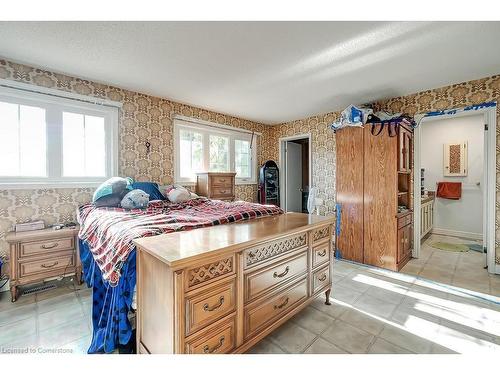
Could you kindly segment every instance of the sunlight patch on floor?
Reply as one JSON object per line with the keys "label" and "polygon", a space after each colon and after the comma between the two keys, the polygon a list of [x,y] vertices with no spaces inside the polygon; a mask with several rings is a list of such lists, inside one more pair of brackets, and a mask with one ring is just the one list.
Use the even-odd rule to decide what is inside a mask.
{"label": "sunlight patch on floor", "polygon": [[[500,312],[488,307],[480,299],[473,297],[481,293],[468,294],[466,290],[462,291],[455,288],[451,289],[440,284],[419,279],[407,286],[374,277],[359,272],[349,276],[354,281],[406,296],[406,305],[408,309],[408,315],[403,322],[399,324],[376,314],[367,312],[338,300],[335,302],[398,329],[434,343],[458,353],[483,352],[484,350],[499,352],[500,346],[494,342],[496,337],[500,337]],[[370,269],[370,271],[398,281],[403,281],[408,278],[395,273]],[[430,293],[437,292],[442,292],[444,296],[450,296],[470,298],[470,303],[463,301],[459,302],[425,293],[426,288]],[[424,316],[428,313],[429,319],[411,313],[412,309],[421,312]],[[442,320],[442,324],[430,320],[432,316]],[[418,286],[419,291],[412,290],[412,286]],[[486,295],[487,298],[495,298],[494,296]],[[413,298],[415,303],[407,302]]]}

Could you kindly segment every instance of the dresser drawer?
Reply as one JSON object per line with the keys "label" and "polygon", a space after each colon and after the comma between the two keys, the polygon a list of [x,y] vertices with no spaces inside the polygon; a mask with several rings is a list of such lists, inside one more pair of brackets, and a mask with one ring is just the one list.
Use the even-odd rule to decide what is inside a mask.
{"label": "dresser drawer", "polygon": [[222,354],[231,352],[235,346],[235,326],[234,317],[232,317],[214,328],[208,328],[200,333],[199,337],[186,341],[186,354]]}
{"label": "dresser drawer", "polygon": [[212,186],[227,187],[231,188],[233,185],[233,177],[223,176],[212,176],[211,179],[211,184]]}
{"label": "dresser drawer", "polygon": [[50,258],[34,260],[30,261],[23,261],[19,262],[19,274],[21,278],[31,276],[42,275],[40,274],[46,273],[63,272],[67,269],[69,273],[70,269],[75,266],[75,256],[73,251],[67,251],[67,252],[54,256]]}
{"label": "dresser drawer", "polygon": [[313,244],[315,244],[321,241],[326,239],[330,240],[331,238],[331,227],[329,226],[326,226],[319,228],[312,231],[312,236]]}
{"label": "dresser drawer", "polygon": [[313,286],[313,294],[316,293],[327,286],[331,284],[330,272],[330,268],[331,267],[327,266],[325,267],[320,269],[313,273],[313,278],[312,282]]}
{"label": "dresser drawer", "polygon": [[312,260],[313,268],[314,268],[325,263],[329,261],[330,257],[330,241],[326,240],[323,242],[313,246],[312,256]]}
{"label": "dresser drawer", "polygon": [[189,335],[214,322],[235,309],[235,279],[211,290],[207,289],[191,296],[186,297],[186,335]]}
{"label": "dresser drawer", "polygon": [[298,276],[306,273],[307,269],[307,253],[305,250],[304,252],[273,265],[252,272],[245,275],[245,300],[249,301],[270,290]]}
{"label": "dresser drawer", "polygon": [[211,189],[211,196],[214,197],[230,197],[233,195],[233,191],[232,187],[226,187],[212,186]]}
{"label": "dresser drawer", "polygon": [[20,257],[38,256],[42,255],[42,256],[50,252],[61,251],[66,250],[70,250],[75,248],[75,242],[74,237],[67,237],[65,238],[60,238],[48,240],[32,242],[26,242],[20,244]]}
{"label": "dresser drawer", "polygon": [[262,245],[255,246],[244,251],[244,265],[245,269],[258,265],[267,260],[281,255],[307,245],[307,233],[300,233],[300,234],[291,236]]}
{"label": "dresser drawer", "polygon": [[305,278],[274,296],[257,304],[254,308],[247,310],[244,315],[245,325],[245,337],[249,337],[264,328],[269,324],[283,316],[298,304],[307,298],[307,279]]}

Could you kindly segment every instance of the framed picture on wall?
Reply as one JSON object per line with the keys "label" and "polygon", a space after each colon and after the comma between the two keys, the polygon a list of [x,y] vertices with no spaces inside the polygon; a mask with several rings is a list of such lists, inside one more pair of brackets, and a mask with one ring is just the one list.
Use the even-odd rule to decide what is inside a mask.
{"label": "framed picture on wall", "polygon": [[454,177],[452,176],[460,177],[467,176],[468,172],[468,163],[467,159],[468,149],[467,141],[463,142],[457,143],[444,144],[443,163],[443,175],[449,177]]}

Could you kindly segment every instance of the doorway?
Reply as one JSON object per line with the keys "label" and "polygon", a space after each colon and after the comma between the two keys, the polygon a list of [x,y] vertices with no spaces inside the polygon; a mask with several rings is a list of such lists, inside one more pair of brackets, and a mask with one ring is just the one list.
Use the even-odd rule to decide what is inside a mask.
{"label": "doorway", "polygon": [[[401,271],[433,280],[482,293],[488,293],[488,273],[498,273],[499,269],[495,262],[495,200],[496,122],[495,107],[470,111],[457,111],[453,114],[429,117],[424,117],[419,126],[415,129],[414,156],[414,170],[416,171],[414,181],[414,257]],[[458,197],[449,196],[449,182],[461,185]],[[437,195],[438,187],[442,193]]]}
{"label": "doorway", "polygon": [[311,175],[311,158],[310,135],[308,134],[282,138],[280,138],[280,166],[282,178],[281,191],[281,200],[280,204],[283,209],[288,212],[298,212],[307,213],[307,203],[309,194]]}

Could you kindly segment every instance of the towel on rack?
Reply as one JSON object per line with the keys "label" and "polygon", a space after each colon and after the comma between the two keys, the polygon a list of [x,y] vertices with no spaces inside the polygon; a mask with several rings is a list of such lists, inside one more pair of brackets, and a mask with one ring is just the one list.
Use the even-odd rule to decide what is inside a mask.
{"label": "towel on rack", "polygon": [[461,198],[462,188],[462,183],[460,182],[438,182],[437,193],[437,197],[448,199],[458,200]]}

